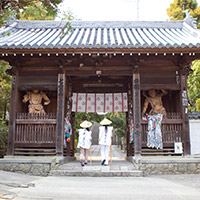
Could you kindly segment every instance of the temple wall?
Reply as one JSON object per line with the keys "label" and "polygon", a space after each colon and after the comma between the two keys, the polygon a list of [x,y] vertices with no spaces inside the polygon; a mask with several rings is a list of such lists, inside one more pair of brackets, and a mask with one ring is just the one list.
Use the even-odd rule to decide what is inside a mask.
{"label": "temple wall", "polygon": [[200,120],[189,120],[190,132],[190,139],[191,151],[191,155],[200,154]]}

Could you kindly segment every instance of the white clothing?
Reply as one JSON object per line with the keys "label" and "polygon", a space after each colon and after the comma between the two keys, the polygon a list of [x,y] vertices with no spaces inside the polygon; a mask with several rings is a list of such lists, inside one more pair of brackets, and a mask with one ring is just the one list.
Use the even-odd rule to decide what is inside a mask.
{"label": "white clothing", "polygon": [[107,130],[106,132],[105,126],[100,126],[99,129],[99,144],[102,145],[111,145],[111,140],[113,127],[111,126],[107,126]]}
{"label": "white clothing", "polygon": [[81,148],[88,149],[90,148],[91,142],[92,137],[91,136],[92,132],[85,129],[79,129],[79,135],[77,148]]}
{"label": "white clothing", "polygon": [[104,161],[105,160],[104,164],[107,165],[108,165],[109,155],[110,151],[110,147],[112,140],[111,141],[112,137],[112,133],[113,127],[111,126],[107,126],[107,131],[105,127],[106,126],[100,126],[99,129],[99,143],[101,146],[101,161]]}
{"label": "white clothing", "polygon": [[104,164],[108,165],[109,155],[110,149],[110,145],[101,145],[101,161],[105,160]]}

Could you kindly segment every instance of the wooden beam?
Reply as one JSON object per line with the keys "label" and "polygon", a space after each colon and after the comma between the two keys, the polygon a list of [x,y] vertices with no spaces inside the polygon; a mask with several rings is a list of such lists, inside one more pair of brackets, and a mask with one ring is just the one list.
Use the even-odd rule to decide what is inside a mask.
{"label": "wooden beam", "polygon": [[17,70],[15,75],[12,78],[12,86],[11,93],[10,110],[9,124],[8,141],[8,148],[7,155],[14,155],[14,146],[15,132],[15,128],[16,112],[17,108],[18,92],[18,70]]}
{"label": "wooden beam", "polygon": [[23,85],[18,87],[19,91],[25,91],[32,90],[37,87],[38,90],[44,90],[53,91],[57,91],[57,84],[56,86],[42,85]]}
{"label": "wooden beam", "polygon": [[118,87],[114,87],[110,88],[112,87],[102,88],[104,87],[100,88],[95,87],[91,88],[84,88],[82,87],[76,88],[77,87],[73,88],[73,92],[84,93],[110,93],[117,92],[115,93],[127,92],[127,87],[121,87],[123,88]]}
{"label": "wooden beam", "polygon": [[45,150],[46,147],[50,148],[55,149],[55,143],[31,143],[33,142],[29,143],[23,143],[25,142],[21,143],[15,143],[15,148],[22,147],[20,148],[25,148],[26,151],[26,148],[31,148],[32,147],[37,148],[41,148]]}
{"label": "wooden beam", "polygon": [[65,94],[66,88],[65,90],[66,84],[66,78],[65,73],[59,73],[58,76],[58,81],[57,98],[57,118],[56,135],[56,155],[63,155],[63,146],[64,138],[63,134],[64,130],[64,120],[65,108],[64,110],[65,104]]}
{"label": "wooden beam", "polygon": [[127,65],[119,65],[119,62],[118,65],[114,65],[111,61],[110,65],[106,66],[94,67],[96,66],[86,66],[82,67],[72,66],[67,66],[66,69],[68,71],[74,71],[72,70],[79,71],[96,71],[100,70],[105,71],[122,71],[122,69],[126,71],[132,70],[132,67]]}
{"label": "wooden beam", "polygon": [[99,77],[99,78],[94,76],[89,78],[90,79],[82,77],[77,77],[73,76],[75,77],[71,77],[71,82],[73,85],[78,83],[81,84],[93,84],[97,83],[106,84],[126,84],[130,82],[131,80],[131,78],[123,77],[125,76],[117,77]]}
{"label": "wooden beam", "polygon": [[[116,76],[131,76],[132,70],[116,70],[118,71],[111,70],[103,71],[99,70],[101,71],[99,75],[100,76],[111,76],[109,75]],[[83,71],[69,70],[65,70],[67,71],[67,75],[70,76],[94,76],[98,77],[98,70],[85,71],[81,70]]]}
{"label": "wooden beam", "polygon": [[58,54],[57,58],[58,57],[59,57],[61,53],[64,57],[65,52],[67,54],[106,54],[104,53],[111,54],[123,54],[121,53],[127,54],[125,53],[132,54],[136,54],[140,53],[140,55],[143,54],[149,54],[149,55],[157,53],[160,54],[167,53],[165,54],[169,54],[176,53],[174,54],[187,53],[194,53],[199,54],[199,49],[194,47],[195,48],[184,47],[186,48],[122,48],[106,48],[108,49],[102,48],[103,49],[99,48],[100,49],[95,48],[91,49],[92,48],[69,49],[63,48],[57,49],[59,48],[47,49],[49,48],[43,49],[0,49],[0,54],[10,54],[14,55],[13,54],[19,55],[25,54],[24,57],[28,54],[38,54],[38,57],[40,57],[39,54],[46,54],[50,53],[51,55],[54,54]]}
{"label": "wooden beam", "polygon": [[168,85],[164,84],[141,84],[140,88],[142,89],[140,90],[145,90],[158,89],[173,90],[180,90],[180,85],[176,84],[166,84]]}
{"label": "wooden beam", "polygon": [[182,120],[183,125],[182,129],[183,137],[183,141],[184,155],[190,155],[190,144],[189,127],[188,105],[187,88],[187,73],[184,72],[186,71],[181,71],[180,76],[181,91],[180,94],[180,102],[181,106]]}
{"label": "wooden beam", "polygon": [[134,71],[132,77],[133,77],[132,81],[133,85],[133,112],[134,130],[134,154],[137,155],[141,155],[141,119],[141,105],[140,88],[140,75],[138,71]]}
{"label": "wooden beam", "polygon": [[16,124],[56,124],[56,119],[38,119],[40,120],[36,119],[16,119]]}

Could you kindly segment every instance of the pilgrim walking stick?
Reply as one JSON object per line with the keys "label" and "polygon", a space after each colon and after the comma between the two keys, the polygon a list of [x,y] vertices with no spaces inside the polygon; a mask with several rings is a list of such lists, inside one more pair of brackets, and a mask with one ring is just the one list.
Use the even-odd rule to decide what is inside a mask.
{"label": "pilgrim walking stick", "polygon": [[110,164],[112,164],[112,144],[111,142],[110,149]]}
{"label": "pilgrim walking stick", "polygon": [[90,145],[90,166],[92,163],[92,145]]}

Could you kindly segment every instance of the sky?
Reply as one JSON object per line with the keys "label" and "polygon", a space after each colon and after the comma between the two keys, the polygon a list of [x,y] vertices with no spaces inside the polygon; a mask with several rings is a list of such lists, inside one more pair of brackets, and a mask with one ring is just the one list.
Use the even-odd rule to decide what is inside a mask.
{"label": "sky", "polygon": [[[162,21],[169,20],[166,9],[169,8],[170,4],[174,2],[174,0],[65,0],[61,7],[61,10],[71,10],[74,16],[78,19],[85,21],[134,21],[138,20],[143,21]],[[200,6],[200,0],[197,0],[198,5]],[[137,1],[139,1],[139,6],[137,6]]]}

